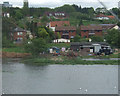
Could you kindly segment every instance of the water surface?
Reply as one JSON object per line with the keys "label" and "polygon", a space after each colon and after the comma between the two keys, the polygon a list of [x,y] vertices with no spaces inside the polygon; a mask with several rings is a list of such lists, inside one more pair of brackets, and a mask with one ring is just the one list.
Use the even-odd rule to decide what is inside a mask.
{"label": "water surface", "polygon": [[116,65],[54,65],[40,66],[36,66],[28,65],[21,63],[19,63],[19,59],[12,60],[10,59],[8,60],[4,60],[3,63],[3,92],[6,94],[117,94],[118,92],[118,66]]}

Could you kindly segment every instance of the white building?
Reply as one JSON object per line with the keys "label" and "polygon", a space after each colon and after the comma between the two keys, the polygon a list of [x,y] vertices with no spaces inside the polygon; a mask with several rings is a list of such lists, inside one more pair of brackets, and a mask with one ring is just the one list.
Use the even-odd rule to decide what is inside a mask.
{"label": "white building", "polygon": [[69,39],[65,39],[61,38],[62,39],[56,39],[52,41],[55,43],[70,43],[70,40]]}

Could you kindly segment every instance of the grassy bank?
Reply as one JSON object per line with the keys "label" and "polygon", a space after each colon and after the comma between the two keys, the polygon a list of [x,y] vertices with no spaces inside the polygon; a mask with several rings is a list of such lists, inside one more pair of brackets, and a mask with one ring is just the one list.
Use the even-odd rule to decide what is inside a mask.
{"label": "grassy bank", "polygon": [[96,55],[98,56],[82,56],[82,58],[97,58],[101,59],[112,58],[120,58],[120,53],[118,54],[113,54],[101,56]]}
{"label": "grassy bank", "polygon": [[118,65],[119,63],[119,61],[115,60],[111,60],[97,61],[89,61],[83,60],[80,58],[74,58],[60,57],[55,57],[51,58],[33,58],[25,59],[21,62],[27,63],[25,64],[39,65],[37,66],[42,65],[56,64],[69,65],[80,65],[78,64],[83,65],[92,65],[96,64],[111,65]]}
{"label": "grassy bank", "polygon": [[16,46],[16,47],[7,48],[3,48],[2,51],[5,52],[10,52],[21,53],[25,53],[25,52],[24,48],[20,46]]}

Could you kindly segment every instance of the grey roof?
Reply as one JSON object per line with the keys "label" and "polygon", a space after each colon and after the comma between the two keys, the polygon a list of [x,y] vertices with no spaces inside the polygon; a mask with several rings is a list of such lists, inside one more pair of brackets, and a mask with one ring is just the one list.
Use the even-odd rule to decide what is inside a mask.
{"label": "grey roof", "polygon": [[13,30],[15,32],[23,32],[27,31],[21,28],[18,27]]}

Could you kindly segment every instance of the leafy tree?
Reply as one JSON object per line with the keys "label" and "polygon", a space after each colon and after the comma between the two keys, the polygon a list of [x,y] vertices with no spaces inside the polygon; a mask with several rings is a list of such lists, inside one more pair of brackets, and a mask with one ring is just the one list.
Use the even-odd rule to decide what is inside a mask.
{"label": "leafy tree", "polygon": [[24,16],[28,16],[30,13],[29,7],[27,6],[23,6],[22,11]]}
{"label": "leafy tree", "polygon": [[12,41],[10,41],[5,35],[2,39],[2,46],[3,48],[7,48],[14,47],[15,46]]}
{"label": "leafy tree", "polygon": [[15,16],[18,21],[20,19],[23,18],[23,15],[21,11],[20,10],[16,10],[15,12]]}
{"label": "leafy tree", "polygon": [[61,38],[61,36],[59,32],[57,32],[57,34],[56,38],[59,39]]}
{"label": "leafy tree", "polygon": [[116,47],[120,48],[120,39],[119,41],[120,31],[119,30],[111,29],[113,30],[108,30],[108,33],[105,37],[106,41],[113,46]]}
{"label": "leafy tree", "polygon": [[43,16],[41,19],[41,21],[42,25],[46,26],[46,25],[49,21],[48,17],[47,16]]}
{"label": "leafy tree", "polygon": [[33,39],[31,44],[26,44],[25,46],[25,50],[28,52],[32,53],[33,56],[39,56],[39,54],[46,51],[47,49],[47,44],[45,40],[41,38],[35,38],[37,39]]}
{"label": "leafy tree", "polygon": [[70,5],[66,4],[67,5],[64,5],[60,7],[55,8],[55,11],[60,11],[65,12],[69,14],[69,13],[74,12],[76,11],[74,7]]}
{"label": "leafy tree", "polygon": [[93,43],[94,42],[103,42],[104,41],[103,37],[99,36],[93,36],[91,38]]}
{"label": "leafy tree", "polygon": [[81,41],[81,37],[78,35],[76,35],[73,40],[75,41],[73,42],[80,42]]}
{"label": "leafy tree", "polygon": [[49,35],[45,29],[43,28],[38,28],[38,37],[44,38],[44,39],[49,36]]}

